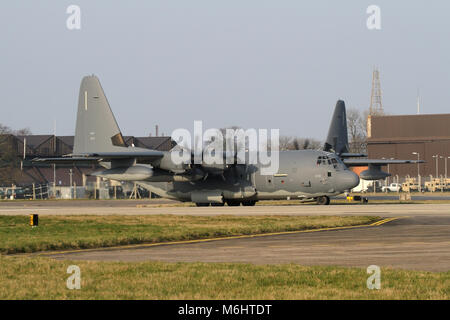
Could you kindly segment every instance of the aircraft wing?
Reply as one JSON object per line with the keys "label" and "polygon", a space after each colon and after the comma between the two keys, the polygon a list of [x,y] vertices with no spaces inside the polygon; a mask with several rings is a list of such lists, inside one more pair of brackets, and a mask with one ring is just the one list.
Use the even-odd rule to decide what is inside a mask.
{"label": "aircraft wing", "polygon": [[342,159],[342,160],[348,167],[359,166],[384,166],[390,164],[412,164],[423,163],[426,161],[420,160],[402,160],[392,159],[394,160],[388,159]]}
{"label": "aircraft wing", "polygon": [[36,158],[32,159],[32,162],[39,163],[63,164],[78,163],[82,162],[87,163],[97,163],[102,158],[96,157],[54,157],[50,158]]}
{"label": "aircraft wing", "polygon": [[47,158],[36,158],[32,159],[32,162],[51,163],[78,163],[82,162],[87,163],[96,163],[102,161],[120,160],[129,159],[136,159],[142,161],[147,161],[151,162],[159,159],[163,157],[164,153],[159,151],[153,150],[148,151],[128,152],[107,152],[89,153],[78,155],[70,155],[61,157]]}
{"label": "aircraft wing", "polygon": [[135,158],[139,160],[147,160],[151,161],[160,159],[164,156],[163,152],[158,151],[154,150],[147,151],[124,152],[102,152],[90,153],[86,154],[86,157],[96,157],[100,158],[104,160],[111,160],[120,159]]}

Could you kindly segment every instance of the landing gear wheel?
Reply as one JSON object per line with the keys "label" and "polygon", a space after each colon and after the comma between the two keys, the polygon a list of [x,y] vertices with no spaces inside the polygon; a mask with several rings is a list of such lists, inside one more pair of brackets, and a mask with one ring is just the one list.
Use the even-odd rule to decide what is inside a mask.
{"label": "landing gear wheel", "polygon": [[226,204],[222,202],[223,203],[211,203],[211,206],[223,206]]}
{"label": "landing gear wheel", "polygon": [[228,201],[226,202],[228,206],[239,206],[240,204],[240,202],[236,201]]}
{"label": "landing gear wheel", "polygon": [[330,204],[330,200],[328,196],[323,196],[316,198],[317,204],[320,205],[328,205]]}
{"label": "landing gear wheel", "polygon": [[256,202],[257,201],[251,200],[249,201],[243,201],[242,204],[244,206],[255,206]]}
{"label": "landing gear wheel", "polygon": [[196,203],[196,206],[199,207],[206,207],[210,205],[210,203]]}

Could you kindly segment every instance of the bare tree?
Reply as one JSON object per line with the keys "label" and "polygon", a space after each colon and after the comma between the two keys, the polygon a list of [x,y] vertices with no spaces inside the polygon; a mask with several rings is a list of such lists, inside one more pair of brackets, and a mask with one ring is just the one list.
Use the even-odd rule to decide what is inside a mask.
{"label": "bare tree", "polygon": [[14,135],[19,136],[31,135],[32,133],[30,129],[28,128],[24,128],[14,131]]}
{"label": "bare tree", "polygon": [[0,123],[0,134],[2,135],[7,134],[11,134],[12,130],[7,126],[4,125]]}
{"label": "bare tree", "polygon": [[15,182],[15,171],[17,159],[13,145],[13,136],[9,128],[5,126],[0,125],[0,177],[0,185],[10,185]]}
{"label": "bare tree", "polygon": [[362,112],[357,109],[353,108],[349,108],[347,111],[347,126],[349,138],[349,144],[350,152],[357,153],[366,153],[367,127],[367,118],[368,112],[366,111]]}
{"label": "bare tree", "polygon": [[300,148],[300,150],[310,149],[312,150],[316,150],[320,149],[323,145],[323,142],[319,140],[312,138],[297,138],[297,143]]}
{"label": "bare tree", "polygon": [[280,136],[279,141],[279,149],[280,151],[287,150],[292,150],[292,147],[295,142],[296,144],[296,140],[293,137],[289,136]]}
{"label": "bare tree", "polygon": [[322,145],[322,142],[318,140],[311,138],[303,138],[287,136],[281,136],[280,139],[279,149],[282,150],[294,150],[315,149],[320,149]]}

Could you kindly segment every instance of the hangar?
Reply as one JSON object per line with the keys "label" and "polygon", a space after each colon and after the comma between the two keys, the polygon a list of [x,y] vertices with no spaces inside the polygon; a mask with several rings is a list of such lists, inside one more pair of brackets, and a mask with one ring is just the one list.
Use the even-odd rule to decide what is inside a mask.
{"label": "hangar", "polygon": [[401,183],[408,177],[421,177],[422,185],[425,181],[437,178],[445,178],[448,176],[447,171],[447,165],[450,155],[450,114],[421,114],[419,115],[391,115],[369,116],[367,124],[367,150],[370,158],[403,159],[414,159],[425,160],[425,163],[418,164],[396,165],[391,165],[384,170],[389,170],[393,177],[399,178]]}
{"label": "hangar", "polygon": [[[15,186],[36,186],[43,185],[50,187],[86,186],[87,184],[98,183],[97,179],[88,175],[101,168],[99,166],[90,164],[59,164],[55,166],[51,164],[41,163],[32,163],[31,160],[37,157],[60,157],[64,155],[72,153],[74,141],[74,136],[36,135],[17,136],[10,134],[0,136],[1,148],[0,152],[3,160],[5,153],[9,153],[11,158],[20,159],[20,164],[7,169],[7,176],[5,176],[5,170],[2,170],[0,177],[0,187],[12,187],[13,181]],[[170,150],[175,144],[171,137],[165,136],[155,136],[143,137],[125,136],[124,139],[127,145],[133,145],[140,147],[164,151]]]}

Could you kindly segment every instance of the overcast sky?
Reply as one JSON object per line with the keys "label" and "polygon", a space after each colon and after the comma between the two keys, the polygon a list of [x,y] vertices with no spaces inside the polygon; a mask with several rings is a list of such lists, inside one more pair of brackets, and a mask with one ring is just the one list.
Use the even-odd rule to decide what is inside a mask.
{"label": "overcast sky", "polygon": [[[392,114],[415,114],[418,87],[421,95],[423,113],[448,113],[450,97],[450,1],[355,1],[241,0],[214,1],[208,0],[114,1],[9,1],[0,3],[0,57],[1,123],[15,129],[29,127],[34,134],[51,134],[56,120],[58,135],[74,135],[79,84],[84,75],[95,74],[100,80],[124,135],[144,136],[154,132],[154,125],[159,124],[161,133],[169,134],[176,128],[193,129],[193,120],[203,120],[205,128],[237,125],[247,128],[280,128],[280,134],[325,139],[336,99],[344,99],[348,108],[368,109],[370,102],[372,68],[376,65],[380,69],[385,111]],[[81,7],[81,30],[68,30],[66,9],[71,3]],[[366,9],[371,3],[381,7],[381,30],[368,30]]]}

